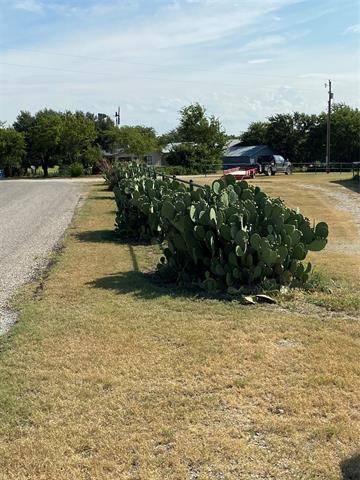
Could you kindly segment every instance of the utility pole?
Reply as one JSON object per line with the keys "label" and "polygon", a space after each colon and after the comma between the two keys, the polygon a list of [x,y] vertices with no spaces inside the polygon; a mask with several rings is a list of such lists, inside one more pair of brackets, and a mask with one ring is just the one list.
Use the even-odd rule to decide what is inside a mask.
{"label": "utility pole", "polygon": [[331,126],[331,103],[333,98],[333,94],[331,88],[331,80],[329,79],[327,84],[324,85],[329,88],[328,93],[328,103],[327,124],[327,130],[326,151],[326,172],[329,173],[330,171],[330,149],[331,144],[330,140]]}
{"label": "utility pole", "polygon": [[116,126],[120,127],[121,116],[121,112],[120,107],[119,105],[117,112],[115,112],[115,120]]}

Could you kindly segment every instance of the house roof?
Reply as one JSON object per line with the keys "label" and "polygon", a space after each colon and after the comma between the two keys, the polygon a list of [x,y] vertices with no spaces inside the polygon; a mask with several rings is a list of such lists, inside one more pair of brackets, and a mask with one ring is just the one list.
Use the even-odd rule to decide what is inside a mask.
{"label": "house roof", "polygon": [[234,139],[232,139],[227,142],[225,146],[225,150],[241,143],[241,140],[238,138]]}
{"label": "house roof", "polygon": [[112,152],[108,152],[104,150],[102,150],[102,153],[104,157],[115,157],[130,158],[137,155],[131,153],[125,152],[125,149],[123,148],[115,148]]}
{"label": "house roof", "polygon": [[273,152],[269,147],[265,145],[245,146],[241,146],[239,141],[232,141],[227,147],[224,152],[224,157],[239,157],[243,156],[254,157],[260,155],[274,154]]}

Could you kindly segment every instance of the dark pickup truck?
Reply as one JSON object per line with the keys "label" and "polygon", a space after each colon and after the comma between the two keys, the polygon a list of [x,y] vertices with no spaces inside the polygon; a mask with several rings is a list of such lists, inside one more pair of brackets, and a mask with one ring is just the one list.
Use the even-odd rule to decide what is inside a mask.
{"label": "dark pickup truck", "polygon": [[254,178],[256,174],[274,175],[277,173],[284,173],[288,175],[292,173],[293,167],[290,162],[279,155],[261,155],[256,158],[252,158],[248,156],[241,157],[238,163],[224,163],[224,174],[233,174],[237,179],[248,178]]}
{"label": "dark pickup truck", "polygon": [[266,175],[274,175],[277,173],[284,173],[288,175],[292,173],[292,164],[281,156],[279,155],[264,155],[258,157],[257,162],[257,169],[258,173],[263,173]]}

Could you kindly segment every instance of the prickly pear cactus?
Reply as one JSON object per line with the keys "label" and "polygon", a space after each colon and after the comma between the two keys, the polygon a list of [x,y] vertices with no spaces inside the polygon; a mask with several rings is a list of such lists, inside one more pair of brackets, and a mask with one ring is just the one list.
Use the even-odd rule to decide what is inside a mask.
{"label": "prickly pear cactus", "polygon": [[234,294],[244,286],[260,285],[265,281],[275,287],[283,285],[300,286],[308,280],[312,265],[303,263],[309,250],[320,251],[327,245],[328,227],[323,221],[312,227],[308,219],[296,211],[286,207],[279,198],[270,198],[258,187],[253,186],[244,181],[238,182],[230,174],[208,186],[191,191],[176,180],[160,178],[149,168],[129,164],[118,175],[119,181],[114,191],[118,209],[116,223],[118,231],[124,236],[149,239],[155,238],[164,243],[165,249],[158,267],[162,273],[181,283],[194,283],[210,291],[227,291]]}

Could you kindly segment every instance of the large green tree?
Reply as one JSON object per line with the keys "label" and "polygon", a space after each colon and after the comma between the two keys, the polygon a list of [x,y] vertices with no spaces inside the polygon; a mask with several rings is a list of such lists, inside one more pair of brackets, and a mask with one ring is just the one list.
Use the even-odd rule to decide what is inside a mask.
{"label": "large green tree", "polygon": [[104,114],[99,114],[93,117],[97,134],[96,142],[102,150],[109,152],[113,151],[116,146],[117,129],[114,124],[113,120],[108,116]]}
{"label": "large green tree", "polygon": [[156,150],[158,148],[158,144],[155,132],[153,128],[141,126],[124,126],[117,129],[116,138],[116,145],[125,152],[131,154],[135,154],[138,158],[142,158],[146,154]]}
{"label": "large green tree", "polygon": [[319,125],[315,115],[308,115],[303,113],[295,112],[292,114],[279,114],[269,117],[266,135],[266,143],[277,152],[279,152],[288,159],[294,162],[299,162],[308,160],[311,161],[308,157],[309,152],[308,148],[309,144],[308,140],[310,132]]}
{"label": "large green tree", "polygon": [[45,176],[47,176],[49,167],[54,165],[65,166],[75,163],[81,163],[88,171],[101,161],[102,154],[97,143],[98,135],[96,127],[96,117],[91,114],[79,111],[74,113],[69,111],[64,113],[46,109],[40,111],[34,116],[25,111],[21,111],[13,125],[16,130],[23,133],[26,141],[26,155],[22,165],[24,169],[31,165],[42,166]]}
{"label": "large green tree", "polygon": [[245,145],[251,146],[252,145],[262,145],[267,144],[268,139],[267,134],[268,126],[268,122],[262,122],[258,121],[251,123],[246,131],[242,133],[241,138],[241,142]]}
{"label": "large green tree", "polygon": [[204,144],[211,148],[220,152],[224,146],[227,138],[219,119],[214,116],[206,116],[206,109],[198,103],[196,103],[183,108],[180,112],[180,123],[176,130],[176,134],[179,142],[183,142],[200,144]]}
{"label": "large green tree", "polygon": [[198,103],[183,108],[180,112],[180,121],[178,127],[169,135],[167,139],[173,138],[173,142],[179,142],[182,144],[174,146],[167,156],[167,161],[169,165],[178,166],[190,173],[203,173],[217,170],[221,164],[221,156],[223,148],[227,140],[227,137],[219,120],[213,116],[207,116],[205,108]]}
{"label": "large green tree", "polygon": [[68,111],[60,115],[61,121],[59,152],[61,159],[61,163],[67,165],[78,162],[82,162],[83,157],[89,157],[86,153],[89,149],[93,148],[97,135],[94,121],[86,116],[84,113],[79,111],[74,113]]}
{"label": "large green tree", "polygon": [[55,164],[59,157],[60,149],[60,144],[62,136],[62,119],[59,113],[49,109],[45,109],[38,112],[35,116],[35,120],[30,130],[30,134],[32,138],[34,152],[34,155],[43,169],[45,178],[47,177],[49,167],[55,165]]}
{"label": "large green tree", "polygon": [[331,120],[331,161],[338,162],[349,162],[360,161],[360,113],[359,109],[355,109],[342,103],[333,104]]}
{"label": "large green tree", "polygon": [[36,156],[35,146],[36,140],[32,134],[32,128],[35,122],[35,118],[30,112],[26,111],[21,111],[17,117],[13,125],[15,130],[24,134],[26,145],[26,155],[23,156],[22,166],[25,170],[33,164],[37,165],[38,164]]}
{"label": "large green tree", "polygon": [[0,168],[5,170],[5,175],[10,176],[15,172],[20,172],[21,164],[22,160],[26,153],[26,147],[24,135],[23,133],[19,132],[12,128],[0,128]]}

